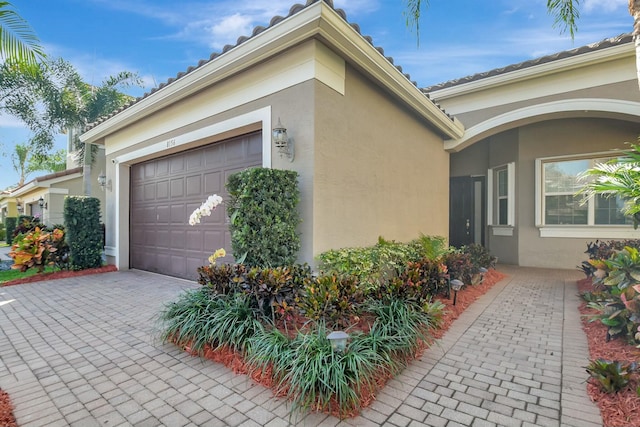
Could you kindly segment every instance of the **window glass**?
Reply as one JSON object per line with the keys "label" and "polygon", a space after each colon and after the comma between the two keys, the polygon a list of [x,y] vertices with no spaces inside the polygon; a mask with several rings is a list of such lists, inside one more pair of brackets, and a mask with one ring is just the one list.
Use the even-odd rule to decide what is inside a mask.
{"label": "window glass", "polygon": [[544,223],[548,225],[560,225],[564,224],[579,225],[603,225],[626,224],[631,223],[631,219],[624,216],[621,212],[623,202],[617,197],[609,197],[598,195],[582,204],[582,196],[575,195],[584,185],[584,181],[578,179],[580,174],[599,163],[606,163],[610,158],[594,158],[590,159],[579,159],[543,162],[543,180]]}

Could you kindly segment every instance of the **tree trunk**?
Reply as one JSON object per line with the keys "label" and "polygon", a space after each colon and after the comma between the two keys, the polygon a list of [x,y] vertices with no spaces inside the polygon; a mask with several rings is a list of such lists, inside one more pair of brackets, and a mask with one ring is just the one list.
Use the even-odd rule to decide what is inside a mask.
{"label": "tree trunk", "polygon": [[91,161],[91,144],[85,142],[84,144],[83,171],[83,187],[85,196],[91,196]]}
{"label": "tree trunk", "polygon": [[636,64],[638,83],[640,90],[640,0],[629,0],[628,4],[629,8],[629,14],[633,17],[634,21],[633,32],[633,37],[635,45],[636,55]]}

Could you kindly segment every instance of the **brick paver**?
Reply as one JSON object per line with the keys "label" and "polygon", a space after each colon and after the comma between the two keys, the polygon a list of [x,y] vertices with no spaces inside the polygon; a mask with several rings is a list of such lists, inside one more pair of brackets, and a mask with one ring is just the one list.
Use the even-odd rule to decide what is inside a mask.
{"label": "brick paver", "polygon": [[289,419],[287,402],[271,397],[270,391],[216,363],[192,357],[173,346],[159,343],[154,319],[163,304],[176,298],[183,290],[198,287],[194,283],[138,271],[127,271],[0,288],[0,387],[11,394],[19,426],[107,425],[174,426],[268,425],[343,426],[518,426],[539,425],[593,427],[603,425],[598,410],[587,397],[583,367],[588,353],[579,318],[575,282],[580,277],[577,272],[507,267],[500,267],[510,276],[494,287],[462,314],[443,338],[381,391],[376,401],[358,417],[344,421],[322,414],[302,415]]}

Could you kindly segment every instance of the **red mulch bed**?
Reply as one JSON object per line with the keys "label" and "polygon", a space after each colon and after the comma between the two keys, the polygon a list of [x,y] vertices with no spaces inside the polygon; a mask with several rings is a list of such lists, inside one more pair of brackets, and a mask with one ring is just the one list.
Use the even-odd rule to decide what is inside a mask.
{"label": "red mulch bed", "polygon": [[11,280],[0,284],[0,287],[37,282],[47,280],[53,280],[74,277],[96,274],[117,271],[117,268],[114,264],[101,267],[76,271],[70,270],[64,270],[39,274],[23,278]]}
{"label": "red mulch bed", "polygon": [[[441,328],[431,332],[434,338],[441,338],[454,321],[459,317],[462,312],[481,296],[485,294],[491,287],[507,276],[493,269],[486,273],[483,283],[473,286],[466,286],[458,293],[455,307],[452,299],[437,298],[447,306],[442,322]],[[273,390],[276,396],[281,397],[286,394],[286,390],[277,390],[277,384],[275,384],[270,371],[257,372],[248,365],[240,354],[227,347],[214,349],[207,345],[201,354],[192,351],[188,345],[184,349],[194,356],[200,356],[225,365],[235,373],[248,375],[255,381]],[[369,406],[375,399],[376,392],[383,387],[391,377],[388,373],[381,373],[375,380],[376,388],[362,388],[360,399],[360,408],[345,414],[340,412],[337,402],[333,402],[329,405],[331,409],[327,411],[332,415],[343,418],[356,416],[362,408]],[[418,359],[426,349],[430,343],[424,343],[413,357]]]}
{"label": "red mulch bed", "polygon": [[[640,426],[640,397],[636,394],[636,389],[640,383],[639,375],[635,375],[629,386],[620,392],[612,394],[602,392],[596,384],[588,383],[587,388],[590,398],[597,403],[600,409],[605,427],[621,427]],[[640,362],[640,349],[628,344],[623,336],[606,342],[607,327],[598,321],[589,322],[590,317],[597,313],[596,310],[587,307],[587,303],[583,302],[579,308],[582,315],[583,328],[587,336],[590,356],[591,360],[600,358],[625,362]],[[586,291],[593,290],[591,279],[583,279],[578,282],[578,288],[581,293]]]}
{"label": "red mulch bed", "polygon": [[0,388],[0,427],[17,427],[16,420],[13,413],[13,407],[10,400],[9,395]]}

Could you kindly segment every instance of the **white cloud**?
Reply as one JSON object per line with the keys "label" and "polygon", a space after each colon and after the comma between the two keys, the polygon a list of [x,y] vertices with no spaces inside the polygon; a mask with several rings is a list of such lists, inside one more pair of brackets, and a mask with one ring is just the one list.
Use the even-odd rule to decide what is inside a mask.
{"label": "white cloud", "polygon": [[628,0],[584,0],[583,8],[586,13],[601,11],[607,12],[611,12],[615,11],[619,8],[625,7],[624,8],[628,7]]}

